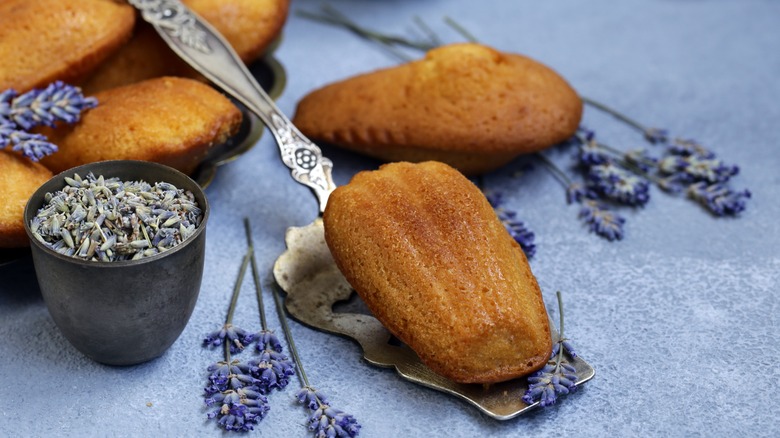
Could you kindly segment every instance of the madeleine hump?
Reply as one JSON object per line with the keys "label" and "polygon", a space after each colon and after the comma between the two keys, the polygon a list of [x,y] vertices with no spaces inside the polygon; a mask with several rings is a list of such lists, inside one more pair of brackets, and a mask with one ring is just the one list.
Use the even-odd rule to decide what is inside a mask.
{"label": "madeleine hump", "polygon": [[479,189],[455,169],[443,163],[426,162],[418,164],[395,163],[382,166],[379,170],[357,174],[350,183],[335,190],[331,195],[324,216],[325,238],[338,267],[372,312],[386,328],[418,354],[423,363],[440,375],[459,383],[492,383],[523,376],[544,366],[552,349],[549,323],[541,292],[521,248],[508,233]]}

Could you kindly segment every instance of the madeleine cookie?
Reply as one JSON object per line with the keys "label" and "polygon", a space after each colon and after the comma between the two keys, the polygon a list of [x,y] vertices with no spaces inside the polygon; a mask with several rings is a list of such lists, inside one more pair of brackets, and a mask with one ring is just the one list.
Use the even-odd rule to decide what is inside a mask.
{"label": "madeleine cookie", "polygon": [[577,129],[582,114],[582,103],[577,94],[562,77],[549,68],[527,57],[500,52],[479,44],[454,44],[429,51],[424,59],[394,67],[354,77],[326,86],[307,95],[299,102],[293,121],[308,138],[327,142],[387,161],[416,161],[433,160],[445,162],[468,174],[477,174],[497,168],[519,155],[540,150],[569,138]]}
{"label": "madeleine cookie", "polygon": [[29,246],[29,240],[24,229],[23,214],[25,206],[30,196],[44,183],[53,177],[52,172],[39,163],[34,163],[22,155],[6,150],[0,149],[0,197],[2,201],[0,205],[0,248],[11,248]]}
{"label": "madeleine cookie", "polygon": [[11,88],[20,93],[45,86],[54,81],[77,82],[93,71],[99,64],[122,44],[130,38],[135,18],[135,12],[131,6],[111,0],[4,0],[0,5],[0,91]]}
{"label": "madeleine cookie", "polygon": [[545,365],[552,349],[548,319],[540,290],[521,248],[508,233],[481,191],[455,169],[438,162],[394,163],[382,166],[378,171],[358,173],[349,184],[338,188],[331,194],[324,215],[325,238],[338,267],[372,312],[388,330],[414,350],[428,367],[442,376],[461,383],[489,383],[507,380],[530,373]]}
{"label": "madeleine cookie", "polygon": [[224,96],[210,86],[191,79],[164,77],[112,89],[96,94],[98,106],[84,113],[77,124],[59,126],[55,129],[43,128],[39,131],[60,148],[58,152],[43,159],[42,163],[54,172],[59,172],[75,166],[91,162],[118,159],[132,159],[157,162],[171,166],[185,173],[191,173],[205,157],[212,146],[223,143],[238,130],[242,119],[241,111]]}
{"label": "madeleine cookie", "polygon": [[[288,14],[289,0],[184,0],[183,2],[217,29],[230,43],[244,62],[249,63],[255,60],[273,43],[280,33]],[[131,41],[103,63],[97,70],[82,86],[85,92],[90,94],[107,89],[161,76],[180,76],[206,81],[203,77],[178,57],[157,34],[151,25],[138,21]]]}

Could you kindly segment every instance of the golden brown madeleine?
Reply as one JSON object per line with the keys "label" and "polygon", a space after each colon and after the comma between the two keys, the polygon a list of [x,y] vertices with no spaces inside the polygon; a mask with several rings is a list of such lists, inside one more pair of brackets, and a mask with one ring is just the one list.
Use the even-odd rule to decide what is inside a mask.
{"label": "golden brown madeleine", "polygon": [[0,149],[0,204],[0,248],[24,247],[29,245],[29,240],[25,232],[23,220],[23,212],[28,199],[39,187],[53,176],[51,172],[41,164],[33,162],[21,155],[7,150]]}
{"label": "golden brown madeleine", "polygon": [[81,164],[112,159],[133,159],[158,162],[175,168],[185,173],[191,173],[204,158],[211,147],[224,142],[239,129],[242,117],[240,110],[223,95],[208,85],[189,79],[170,77],[164,77],[112,89],[96,94],[99,106],[84,113],[77,124],[59,126],[55,129],[44,128],[39,131],[48,136],[50,141],[60,147],[58,152],[42,160],[43,164],[56,173]]}
{"label": "golden brown madeleine", "polygon": [[504,228],[481,191],[456,170],[442,163],[426,162],[421,164],[397,163],[384,165],[378,171],[358,173],[348,185],[335,189],[330,197],[324,215],[325,238],[338,267],[369,308],[388,330],[412,348],[429,368],[452,381],[467,383],[487,383],[507,380],[527,374],[543,366],[551,353],[550,328],[540,289],[521,249]]}
{"label": "golden brown madeleine", "polygon": [[[288,14],[289,0],[184,0],[185,3],[222,33],[231,44],[244,62],[248,63],[258,58],[280,34]],[[82,86],[85,92],[90,94],[107,89],[161,76],[180,76],[206,81],[203,77],[179,58],[162,40],[150,25],[139,20],[131,40],[101,65],[97,70]]]}
{"label": "golden brown madeleine", "polygon": [[205,79],[175,54],[159,36],[151,25],[139,20],[136,25],[131,39],[97,68],[95,72],[80,86],[87,96],[101,91],[150,79],[166,76],[173,76],[195,78],[205,82]]}
{"label": "golden brown madeleine", "polygon": [[562,77],[549,68],[529,58],[520,55],[503,53],[478,44],[454,44],[429,51],[424,59],[347,79],[321,88],[307,95],[299,102],[293,122],[308,137],[337,145],[388,161],[420,161],[431,159],[445,162],[468,174],[477,174],[497,168],[520,154],[535,152],[567,139],[575,132],[581,118],[582,102],[577,94]]}
{"label": "golden brown madeleine", "polygon": [[11,87],[21,93],[30,89],[42,87],[55,80],[62,80],[66,82],[78,82],[91,72],[107,57],[130,38],[135,18],[134,8],[126,4],[112,0],[0,0],[0,80],[0,91]]}

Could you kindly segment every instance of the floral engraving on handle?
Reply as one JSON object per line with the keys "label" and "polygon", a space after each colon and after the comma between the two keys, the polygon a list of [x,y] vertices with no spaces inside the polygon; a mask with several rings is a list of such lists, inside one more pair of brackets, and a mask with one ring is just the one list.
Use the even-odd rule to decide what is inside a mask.
{"label": "floral engraving on handle", "polygon": [[291,169],[292,177],[298,182],[311,188],[321,197],[330,193],[333,187],[330,176],[330,169],[332,169],[332,162],[322,155],[320,148],[300,135],[293,126],[277,113],[273,113],[271,117],[274,134],[278,141],[283,162]]}
{"label": "floral engraving on handle", "polygon": [[212,53],[207,41],[207,33],[199,27],[198,21],[186,7],[177,0],[128,0],[132,5],[141,11],[145,20],[162,29],[170,36],[179,40],[183,44],[204,53]]}

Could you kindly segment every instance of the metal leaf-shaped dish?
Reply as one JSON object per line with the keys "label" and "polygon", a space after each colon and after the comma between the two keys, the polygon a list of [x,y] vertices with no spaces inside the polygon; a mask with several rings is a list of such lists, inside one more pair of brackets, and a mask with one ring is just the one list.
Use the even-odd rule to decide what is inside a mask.
{"label": "metal leaf-shaped dish", "polygon": [[[535,407],[538,403],[528,405],[521,400],[527,389],[527,380],[522,378],[491,385],[461,384],[450,381],[433,372],[423,364],[412,350],[399,342],[384,328],[380,322],[368,313],[349,313],[334,311],[334,306],[349,300],[359,300],[352,289],[336,266],[325,242],[322,219],[304,227],[290,227],[286,235],[287,250],[277,260],[274,266],[274,277],[279,286],[287,293],[286,308],[295,319],[316,329],[348,337],[359,343],[363,350],[364,358],[371,364],[382,367],[393,367],[405,379],[458,397],[473,405],[488,416],[500,420],[507,420],[522,414]],[[594,376],[594,369],[578,356],[570,364],[576,368],[577,385],[582,385]],[[558,334],[553,329],[553,340],[557,342]]]}

